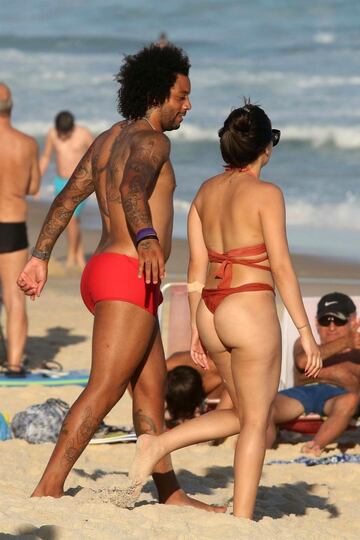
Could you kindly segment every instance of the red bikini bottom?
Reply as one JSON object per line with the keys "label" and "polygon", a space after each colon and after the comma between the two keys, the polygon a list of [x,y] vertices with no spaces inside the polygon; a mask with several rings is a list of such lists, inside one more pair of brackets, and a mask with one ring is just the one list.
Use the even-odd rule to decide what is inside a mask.
{"label": "red bikini bottom", "polygon": [[138,278],[138,259],[122,254],[105,252],[97,255],[93,255],[86,265],[82,275],[80,288],[83,301],[90,312],[94,314],[96,303],[104,300],[111,301],[121,301],[133,304],[143,309],[156,316],[158,307],[162,303],[163,299],[160,289],[160,282],[156,284],[146,284],[144,277]]}
{"label": "red bikini bottom", "polygon": [[267,290],[271,291],[275,294],[274,288],[268,284],[262,283],[249,283],[238,287],[228,288],[224,288],[208,289],[204,288],[202,291],[202,297],[208,309],[214,314],[217,308],[224,298],[230,295],[235,293],[246,292],[263,291]]}

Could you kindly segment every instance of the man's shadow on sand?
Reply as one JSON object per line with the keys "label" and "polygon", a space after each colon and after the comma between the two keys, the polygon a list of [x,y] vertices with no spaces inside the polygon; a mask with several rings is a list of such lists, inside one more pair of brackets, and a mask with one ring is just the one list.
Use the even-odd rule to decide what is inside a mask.
{"label": "man's shadow on sand", "polygon": [[[47,330],[47,335],[39,337],[40,336],[31,336],[27,337],[26,350],[27,357],[26,366],[31,369],[41,367],[45,364],[52,361],[62,348],[77,344],[85,341],[89,338],[84,335],[80,335],[72,334],[72,328],[57,327],[49,328]],[[74,366],[76,362],[76,358],[74,358]]]}
{"label": "man's shadow on sand", "polygon": [[19,527],[17,534],[12,534],[6,533],[0,534],[0,539],[24,539],[35,538],[43,540],[55,540],[60,538],[60,534],[59,530],[56,526],[50,525],[45,525],[38,528],[30,525],[26,525]]}

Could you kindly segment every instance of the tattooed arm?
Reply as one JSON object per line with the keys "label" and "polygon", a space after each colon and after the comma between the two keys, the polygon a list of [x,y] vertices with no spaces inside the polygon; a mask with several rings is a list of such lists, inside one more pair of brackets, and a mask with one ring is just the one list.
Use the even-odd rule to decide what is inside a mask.
{"label": "tattooed arm", "polygon": [[[161,168],[169,158],[170,150],[170,143],[167,137],[161,133],[151,133],[134,138],[130,154],[125,165],[122,181],[120,187],[120,194],[125,215],[131,231],[135,235],[140,229],[152,227],[152,217],[148,201],[155,187]],[[138,276],[141,277],[144,272],[146,283],[157,283],[159,278],[163,278],[165,274],[164,258],[161,246],[156,239],[145,239],[137,245],[139,260]]]}
{"label": "tattooed arm", "polygon": [[44,260],[36,257],[31,257],[21,273],[17,282],[22,291],[34,300],[36,296],[39,296],[46,282],[47,276],[47,265],[52,250],[59,236],[63,231],[70,220],[77,205],[91,194],[94,190],[91,161],[93,147],[90,147],[76,168],[65,187],[53,202],[45,219],[37,241],[35,247],[36,250],[44,255]]}

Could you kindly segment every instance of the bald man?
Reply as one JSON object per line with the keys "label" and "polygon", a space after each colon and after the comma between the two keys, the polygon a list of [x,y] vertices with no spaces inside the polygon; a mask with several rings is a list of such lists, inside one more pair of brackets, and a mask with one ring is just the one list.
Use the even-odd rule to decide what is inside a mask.
{"label": "bald man", "polygon": [[26,195],[33,195],[38,192],[40,185],[40,173],[38,159],[38,146],[35,139],[13,128],[11,124],[11,112],[13,104],[10,89],[4,84],[0,82],[0,238],[0,283],[6,316],[7,356],[7,375],[15,377],[26,374],[22,364],[28,326],[25,301],[25,297],[17,286],[16,281],[19,274],[26,262],[28,243],[26,224],[27,210]]}

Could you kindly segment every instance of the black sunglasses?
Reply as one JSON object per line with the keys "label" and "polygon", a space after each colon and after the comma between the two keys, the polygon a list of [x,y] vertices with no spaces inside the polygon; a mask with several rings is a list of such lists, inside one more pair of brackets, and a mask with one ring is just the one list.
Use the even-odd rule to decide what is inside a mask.
{"label": "black sunglasses", "polygon": [[274,147],[278,144],[280,139],[281,131],[277,129],[272,129],[272,139],[273,147]]}
{"label": "black sunglasses", "polygon": [[329,327],[332,322],[333,322],[335,326],[343,326],[347,324],[348,323],[348,319],[341,319],[333,315],[326,315],[318,319],[318,324],[321,326],[325,327]]}

